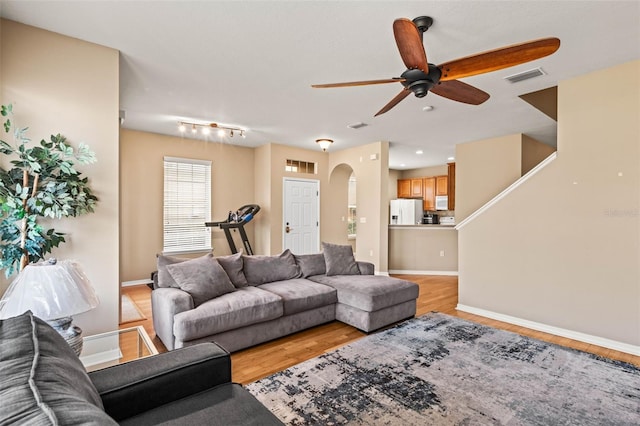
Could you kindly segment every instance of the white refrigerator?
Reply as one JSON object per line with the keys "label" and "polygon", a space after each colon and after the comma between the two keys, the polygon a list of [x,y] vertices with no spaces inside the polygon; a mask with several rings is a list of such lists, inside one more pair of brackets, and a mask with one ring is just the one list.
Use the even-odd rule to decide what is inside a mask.
{"label": "white refrigerator", "polygon": [[423,201],[416,199],[398,199],[390,201],[390,224],[407,225],[413,225],[421,223],[423,215]]}

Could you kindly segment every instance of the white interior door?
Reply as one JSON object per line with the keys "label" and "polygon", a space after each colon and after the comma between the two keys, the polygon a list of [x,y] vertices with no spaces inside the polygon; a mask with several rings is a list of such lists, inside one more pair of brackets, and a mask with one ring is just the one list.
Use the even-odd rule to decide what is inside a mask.
{"label": "white interior door", "polygon": [[283,249],[289,249],[295,254],[310,254],[319,252],[319,181],[315,180],[284,178],[283,205]]}

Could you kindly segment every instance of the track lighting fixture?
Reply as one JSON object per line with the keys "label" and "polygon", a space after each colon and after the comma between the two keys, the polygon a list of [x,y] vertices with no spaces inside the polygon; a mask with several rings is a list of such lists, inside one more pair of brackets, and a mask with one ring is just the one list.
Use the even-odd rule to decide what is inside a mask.
{"label": "track lighting fixture", "polygon": [[224,137],[228,133],[229,137],[233,137],[234,135],[239,134],[242,138],[246,138],[246,130],[236,127],[223,125],[216,123],[196,123],[190,122],[182,121],[178,123],[178,130],[182,133],[186,132],[187,126],[190,126],[192,134],[197,134],[200,127],[202,135],[208,135],[211,133],[211,129],[218,129],[218,137]]}

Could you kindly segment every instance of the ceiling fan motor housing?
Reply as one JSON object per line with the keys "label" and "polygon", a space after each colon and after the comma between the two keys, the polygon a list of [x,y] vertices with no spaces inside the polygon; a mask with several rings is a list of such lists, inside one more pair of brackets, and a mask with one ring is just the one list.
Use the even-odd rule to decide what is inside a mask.
{"label": "ceiling fan motor housing", "polygon": [[402,83],[404,87],[412,91],[416,97],[421,98],[427,95],[428,91],[434,86],[439,83],[441,76],[441,71],[435,64],[428,64],[429,68],[429,72],[428,74],[419,69],[409,69],[402,73],[401,78],[405,79]]}

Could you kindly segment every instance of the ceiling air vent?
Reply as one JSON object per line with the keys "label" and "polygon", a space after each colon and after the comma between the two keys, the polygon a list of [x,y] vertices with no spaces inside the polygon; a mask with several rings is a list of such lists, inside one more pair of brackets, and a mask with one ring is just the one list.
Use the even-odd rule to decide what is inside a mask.
{"label": "ceiling air vent", "polygon": [[511,83],[515,83],[519,82],[547,74],[541,68],[536,68],[531,70],[530,70],[511,75],[503,78]]}

